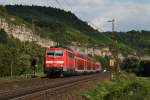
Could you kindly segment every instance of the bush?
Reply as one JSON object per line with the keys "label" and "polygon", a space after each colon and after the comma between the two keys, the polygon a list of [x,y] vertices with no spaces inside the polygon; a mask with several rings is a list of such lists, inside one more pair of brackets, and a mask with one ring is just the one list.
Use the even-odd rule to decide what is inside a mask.
{"label": "bush", "polygon": [[130,73],[134,73],[139,76],[143,76],[145,77],[148,76],[146,77],[150,76],[150,72],[149,74],[150,70],[150,61],[140,61],[139,59],[135,58],[129,58],[125,59],[122,65],[122,70],[124,70]]}
{"label": "bush", "polygon": [[15,39],[11,36],[7,36],[6,32],[4,30],[0,30],[0,73],[1,71],[0,76],[9,76],[11,75],[11,71],[13,72],[13,76],[26,74],[30,74],[31,72],[31,62],[33,58],[37,57],[39,59],[38,66],[38,70],[41,70],[42,68],[42,58],[44,51],[44,49],[38,45],[37,45],[34,43],[25,42],[21,42],[17,39]]}
{"label": "bush", "polygon": [[102,82],[98,84],[93,88],[87,91],[82,93],[81,95],[87,100],[150,100],[148,99],[150,96],[150,79],[148,78],[136,78],[135,76],[135,79],[129,80],[110,81],[108,81]]}
{"label": "bush", "polygon": [[140,61],[136,58],[134,57],[130,57],[132,58],[128,58],[124,60],[123,64],[122,69],[128,71],[126,72],[135,73],[139,71],[139,65]]}

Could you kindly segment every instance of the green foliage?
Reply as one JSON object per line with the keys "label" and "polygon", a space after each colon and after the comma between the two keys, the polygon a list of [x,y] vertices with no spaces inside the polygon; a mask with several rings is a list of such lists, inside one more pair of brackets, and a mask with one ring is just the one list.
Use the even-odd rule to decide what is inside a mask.
{"label": "green foliage", "polygon": [[109,66],[109,62],[110,58],[109,56],[101,57],[103,56],[97,56],[95,55],[96,60],[100,62],[101,62],[102,68],[106,70],[110,70]]}
{"label": "green foliage", "polygon": [[150,61],[140,61],[139,68],[140,71],[137,73],[139,76],[143,76],[148,77],[150,76]]}
{"label": "green foliage", "polygon": [[130,73],[134,73],[139,76],[143,76],[147,77],[150,76],[150,72],[149,74],[150,70],[150,66],[149,68],[150,64],[150,61],[138,60],[140,59],[133,57],[129,57],[131,58],[127,58],[123,61],[121,69],[126,71]]}
{"label": "green foliage", "polygon": [[1,17],[5,16],[7,11],[4,6],[1,6],[0,4],[0,15]]}
{"label": "green foliage", "polygon": [[31,74],[31,62],[33,58],[34,57],[38,57],[39,60],[38,65],[38,70],[41,70],[42,68],[42,57],[44,53],[44,49],[37,45],[33,43],[25,42],[20,42],[19,40],[15,39],[12,37],[7,35],[4,31],[5,30],[0,30],[0,73],[1,71],[0,76],[10,76],[11,70],[11,66],[12,68],[13,75],[14,75]]}
{"label": "green foliage", "polygon": [[8,41],[7,38],[8,40],[8,35],[6,34],[4,30],[0,30],[0,43],[4,44],[8,42]]}
{"label": "green foliage", "polygon": [[132,57],[130,58],[126,58],[123,63],[122,68],[123,70],[127,70],[126,71],[131,73],[132,72],[136,73],[139,72],[139,66],[140,62],[139,59],[135,58],[136,57]]}
{"label": "green foliage", "polygon": [[11,62],[9,61],[11,60],[7,59],[9,52],[5,50],[7,50],[7,48],[2,44],[0,44],[0,71],[1,73],[0,74],[5,76],[5,74],[6,76],[8,72],[9,73],[10,68],[6,66],[10,66],[9,63],[6,62]]}
{"label": "green foliage", "polygon": [[18,60],[18,66],[22,67],[18,69],[19,74],[21,75],[22,74],[26,74],[30,72],[31,70],[30,66],[31,64],[30,59],[31,59],[30,55],[26,54],[21,54],[17,60]]}
{"label": "green foliage", "polygon": [[129,46],[124,44],[124,43],[119,42],[119,43],[116,44],[116,49],[118,49],[118,51],[122,52],[124,55],[129,54],[135,54],[133,53],[137,51],[133,48],[129,47]]}
{"label": "green foliage", "polygon": [[138,78],[134,77],[134,79],[126,80],[110,81],[101,82],[98,84],[93,88],[87,91],[82,93],[81,95],[87,100],[149,100],[150,92],[150,87],[149,82],[150,82],[149,78]]}
{"label": "green foliage", "polygon": [[[137,51],[137,53],[141,55],[144,54],[150,54],[150,31],[144,31],[146,30],[139,31],[131,30],[133,31],[123,32],[115,32],[115,39],[120,43],[124,43],[122,44],[127,45],[126,49],[129,51]],[[111,38],[113,35],[112,33],[108,32],[104,33]],[[129,49],[132,48],[134,49]]]}

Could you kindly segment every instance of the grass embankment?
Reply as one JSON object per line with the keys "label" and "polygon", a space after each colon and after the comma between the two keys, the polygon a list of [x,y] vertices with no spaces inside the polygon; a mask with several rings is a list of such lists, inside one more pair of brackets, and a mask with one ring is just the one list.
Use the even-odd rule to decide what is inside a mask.
{"label": "grass embankment", "polygon": [[[33,74],[25,74],[18,76],[19,75],[15,76],[10,77],[12,76],[10,76],[0,77],[0,81],[7,81],[16,80],[29,79],[33,78]],[[46,77],[46,75],[41,71],[39,71],[35,73],[35,77],[37,78],[38,77]]]}
{"label": "grass embankment", "polygon": [[135,76],[127,79],[122,80],[108,81],[98,83],[95,87],[87,91],[82,93],[81,95],[85,98],[87,99],[85,100],[150,100],[150,78],[136,77]]}

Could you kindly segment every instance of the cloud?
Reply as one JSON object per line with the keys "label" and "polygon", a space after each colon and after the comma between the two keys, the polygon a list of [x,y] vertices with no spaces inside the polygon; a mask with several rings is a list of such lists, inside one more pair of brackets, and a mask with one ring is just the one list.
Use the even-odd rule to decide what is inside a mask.
{"label": "cloud", "polygon": [[138,30],[143,30],[141,29],[150,30],[150,19],[149,21],[150,13],[150,4],[146,4],[142,5],[136,4],[138,5],[120,5],[112,6],[106,9],[106,12],[104,12],[100,15],[96,17],[96,18],[92,20],[92,24],[93,22],[96,26],[100,26],[103,30],[110,30],[111,28],[111,24],[106,22],[108,21],[106,20],[109,20],[113,18],[117,19],[116,20],[116,30],[118,31],[122,31],[135,30],[133,29]]}

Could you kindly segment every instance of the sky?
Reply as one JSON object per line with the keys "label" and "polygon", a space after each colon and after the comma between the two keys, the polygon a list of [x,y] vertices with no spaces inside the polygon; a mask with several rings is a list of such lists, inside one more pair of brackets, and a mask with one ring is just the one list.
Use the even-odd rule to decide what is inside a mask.
{"label": "sky", "polygon": [[16,4],[29,5],[48,6],[55,7],[63,9],[67,11],[70,11],[74,13],[81,19],[84,21],[88,22],[89,24],[100,31],[111,31],[112,27],[110,22],[107,21],[114,19],[115,19],[115,31],[121,31],[140,30],[150,30],[150,0],[0,0],[0,4],[3,5],[11,4],[12,5]]}

